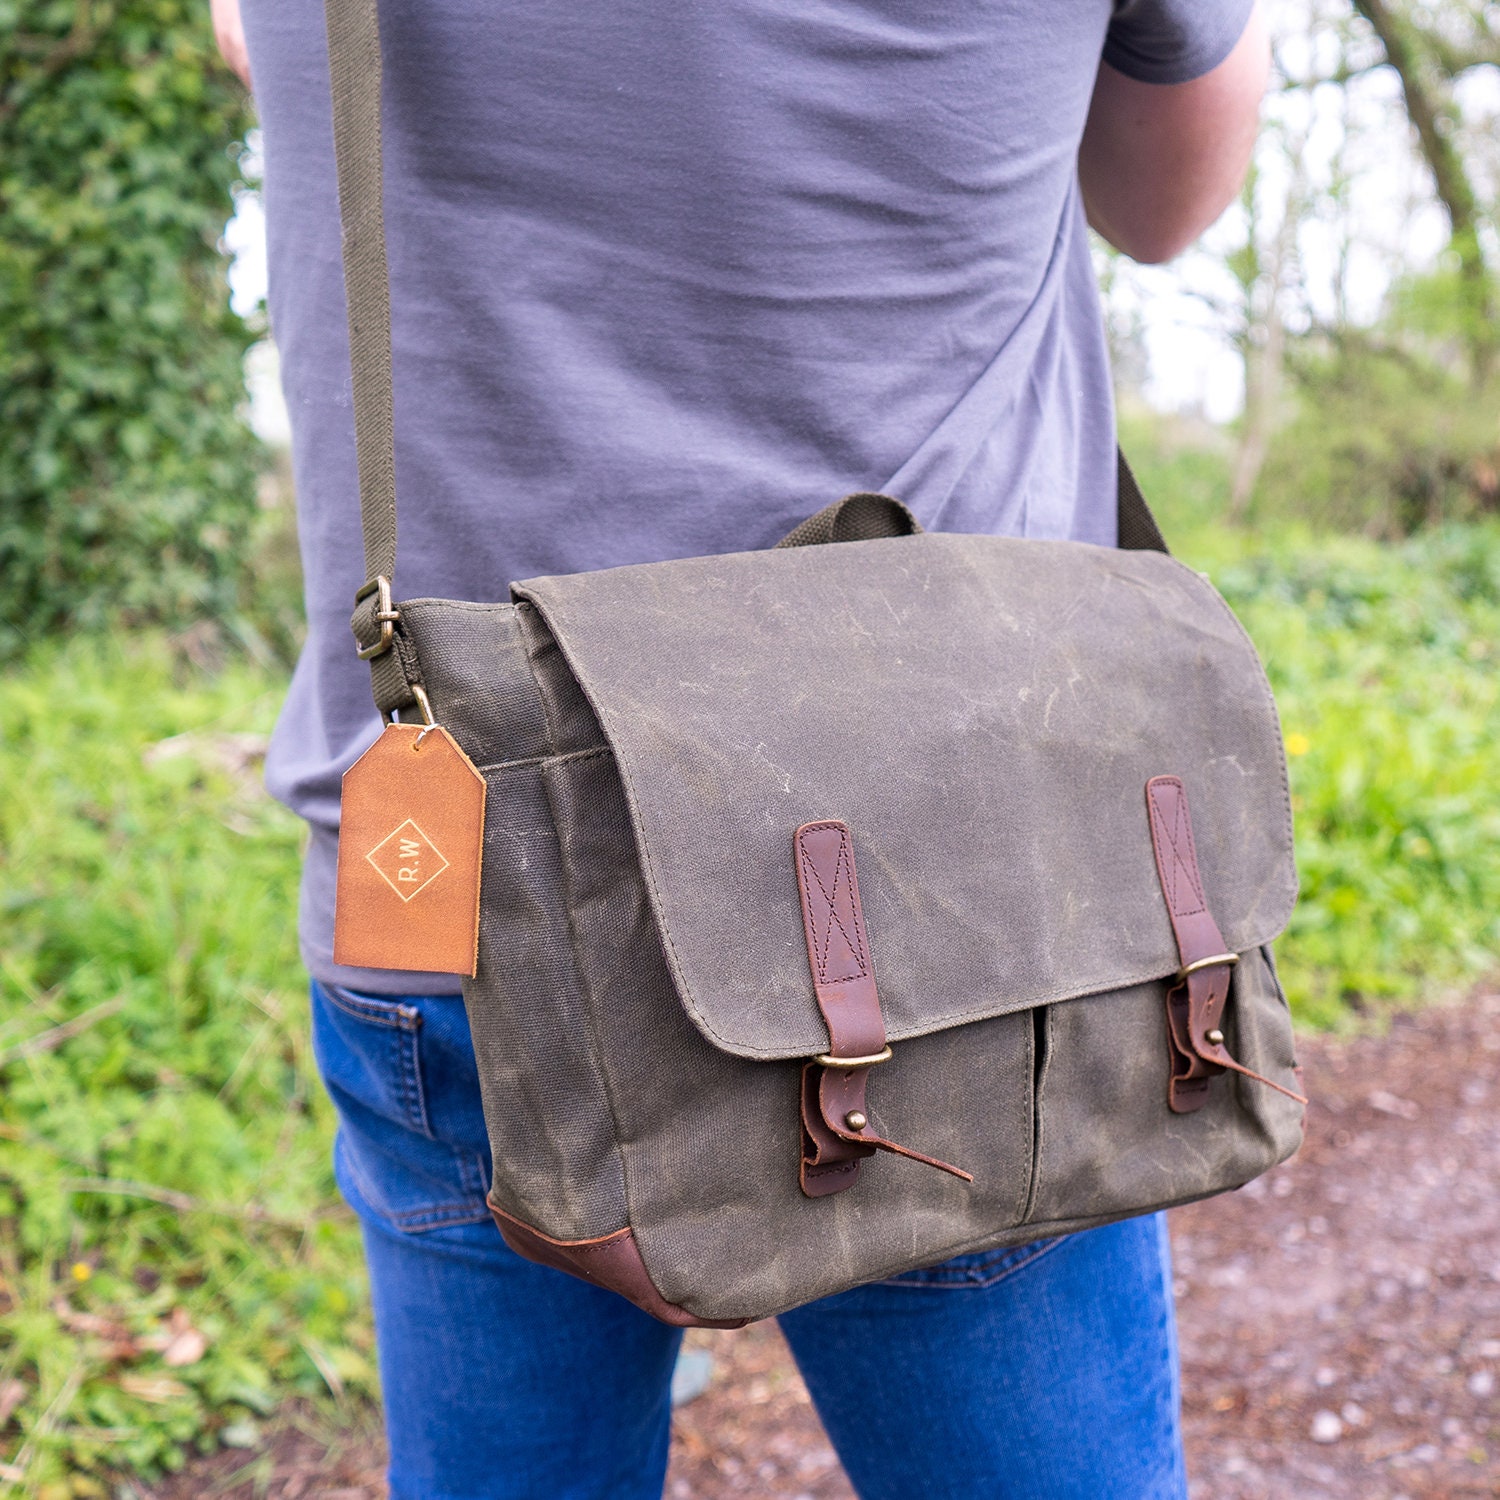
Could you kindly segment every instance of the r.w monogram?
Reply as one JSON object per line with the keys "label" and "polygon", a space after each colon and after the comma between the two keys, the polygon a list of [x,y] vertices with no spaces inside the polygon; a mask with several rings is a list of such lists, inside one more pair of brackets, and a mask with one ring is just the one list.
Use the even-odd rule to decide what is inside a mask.
{"label": "r.w monogram", "polygon": [[403,901],[409,901],[436,880],[448,866],[448,862],[428,837],[413,820],[407,819],[366,855],[368,860]]}

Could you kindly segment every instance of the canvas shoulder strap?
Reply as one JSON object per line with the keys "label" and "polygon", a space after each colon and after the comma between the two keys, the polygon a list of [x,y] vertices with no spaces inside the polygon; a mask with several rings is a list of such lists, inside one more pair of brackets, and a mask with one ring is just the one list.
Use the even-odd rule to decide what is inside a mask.
{"label": "canvas shoulder strap", "polygon": [[[410,706],[420,679],[414,657],[403,649],[390,588],[396,561],[397,521],[395,479],[390,301],[383,217],[381,114],[382,70],[377,0],[325,0],[352,378],[354,415],[366,579],[358,595],[352,626],[362,656],[370,661],[376,699],[383,712]],[[1118,545],[1127,549],[1168,551],[1162,535],[1122,452],[1118,456]]]}
{"label": "canvas shoulder strap", "polygon": [[1168,553],[1169,549],[1157,522],[1140,488],[1124,452],[1117,444],[1117,547],[1127,550],[1150,550]]}

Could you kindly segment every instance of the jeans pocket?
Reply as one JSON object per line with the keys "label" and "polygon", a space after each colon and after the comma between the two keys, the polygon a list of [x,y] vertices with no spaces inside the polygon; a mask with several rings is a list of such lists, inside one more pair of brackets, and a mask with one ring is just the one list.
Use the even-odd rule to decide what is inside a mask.
{"label": "jeans pocket", "polygon": [[314,1047],[326,1083],[338,1104],[340,1092],[387,1121],[431,1138],[422,1083],[419,1043],[422,1016],[416,1005],[404,1000],[358,994],[340,987],[317,984],[313,989]]}
{"label": "jeans pocket", "polygon": [[907,1286],[937,1289],[981,1289],[992,1286],[1021,1270],[1061,1243],[1066,1236],[1042,1239],[1027,1244],[960,1255],[938,1264],[901,1273],[879,1284],[888,1286]]}
{"label": "jeans pocket", "polygon": [[461,1001],[454,997],[387,997],[367,995],[316,982],[311,986],[314,1053],[339,1119],[333,1159],[340,1191],[360,1216],[409,1233],[487,1220],[488,1154]]}

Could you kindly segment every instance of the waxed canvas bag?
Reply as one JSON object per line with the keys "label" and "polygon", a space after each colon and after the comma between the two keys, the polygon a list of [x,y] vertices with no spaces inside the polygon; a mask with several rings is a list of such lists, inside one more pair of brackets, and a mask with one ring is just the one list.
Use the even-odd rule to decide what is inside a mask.
{"label": "waxed canvas bag", "polygon": [[[899,501],[857,494],[812,517],[777,549],[522,581],[507,602],[394,601],[395,515],[390,332],[381,203],[380,60],[375,0],[327,0],[367,577],[352,623],[383,714],[440,725],[484,779],[475,973],[464,984],[493,1154],[491,1208],[518,1253],[616,1290],[666,1322],[730,1326],[963,1252],[1030,1241],[1235,1188],[1291,1154],[1302,1133],[1292,1031],[1270,950],[1296,899],[1289,798],[1278,717],[1256,651],[1211,584],[1170,557],[1122,459],[1119,547],[922,532]],[[460,917],[467,895],[451,860],[399,909]],[[367,826],[404,828],[399,786]]]}

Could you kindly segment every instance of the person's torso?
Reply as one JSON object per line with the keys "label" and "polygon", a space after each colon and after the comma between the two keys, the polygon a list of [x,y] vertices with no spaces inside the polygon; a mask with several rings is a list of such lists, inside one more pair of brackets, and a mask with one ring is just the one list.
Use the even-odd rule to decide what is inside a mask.
{"label": "person's torso", "polygon": [[[1077,182],[1076,155],[1111,10],[1110,0],[1023,0],[918,8],[896,3],[773,5],[764,0],[469,3],[383,0],[385,183],[393,317],[399,534],[396,595],[503,600],[513,578],[770,545],[805,516],[852,489],[884,489],[908,501],[928,528],[1114,541],[1114,443],[1107,363]],[[309,640],[268,766],[272,789],[327,832],[336,827],[338,775],[375,733],[366,675],[346,629],[353,592],[362,577],[322,10],[319,0],[246,0],[247,24],[265,135],[272,317],[291,414],[309,608]]]}

